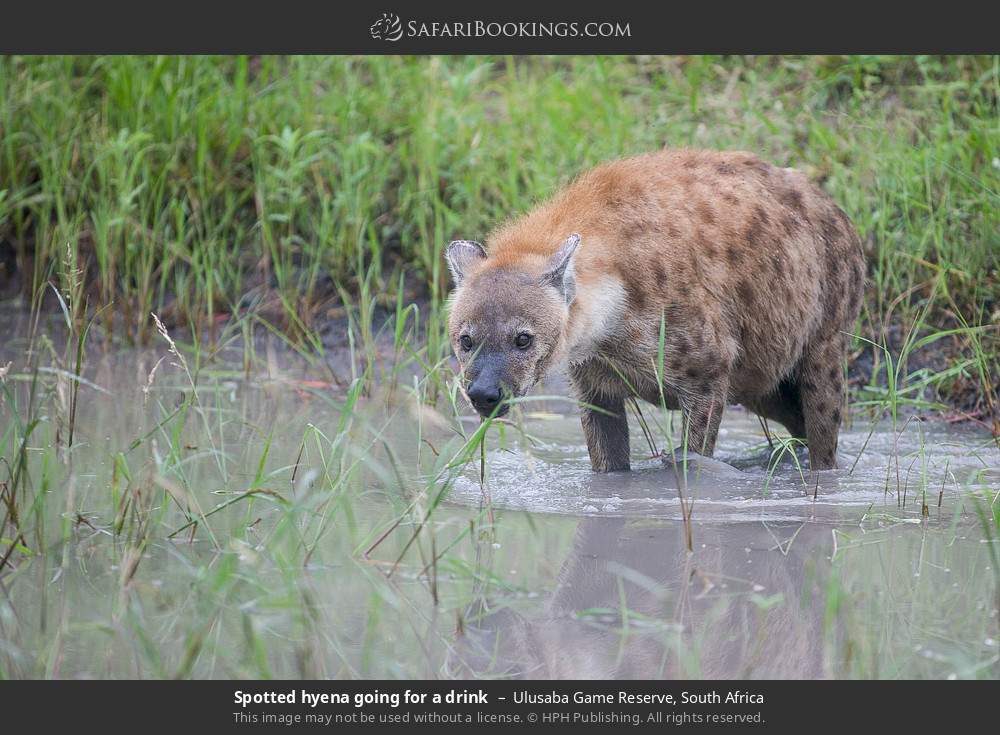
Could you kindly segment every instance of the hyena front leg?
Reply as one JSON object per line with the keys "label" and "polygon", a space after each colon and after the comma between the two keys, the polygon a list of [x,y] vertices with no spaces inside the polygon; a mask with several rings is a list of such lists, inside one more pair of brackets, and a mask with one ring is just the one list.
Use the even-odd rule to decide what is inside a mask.
{"label": "hyena front leg", "polygon": [[843,367],[845,348],[845,337],[837,332],[815,340],[806,347],[799,366],[799,385],[811,470],[834,469],[837,464],[836,455],[846,386]]}
{"label": "hyena front leg", "polygon": [[592,467],[595,472],[607,472],[626,471],[630,469],[629,431],[623,396],[604,393],[597,390],[582,390],[578,389],[578,394],[583,405],[581,419]]}

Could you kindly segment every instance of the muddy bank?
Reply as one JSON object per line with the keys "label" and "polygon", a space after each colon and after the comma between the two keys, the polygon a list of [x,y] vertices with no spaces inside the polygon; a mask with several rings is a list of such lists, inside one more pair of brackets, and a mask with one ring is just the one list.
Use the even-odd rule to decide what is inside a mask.
{"label": "muddy bank", "polygon": [[[182,345],[197,339],[207,362],[243,362],[248,372],[293,368],[343,390],[364,369],[363,360],[374,360],[381,375],[406,356],[393,341],[397,306],[383,298],[371,305],[372,352],[364,354],[357,306],[331,298],[322,310],[315,332],[315,341],[304,340],[302,335],[282,337],[259,320],[281,325],[280,304],[274,299],[263,301],[254,312],[238,316],[218,313],[211,329],[202,328],[195,333],[188,326],[163,318],[172,336]],[[950,424],[975,424],[1000,436],[1000,401],[995,394],[1000,383],[1000,359],[995,348],[1000,347],[1000,323],[997,330],[984,329],[981,339],[987,352],[985,380],[978,364],[970,364],[960,371],[951,369],[975,358],[975,351],[968,337],[959,333],[945,336],[909,354],[901,367],[899,386],[925,382],[917,391],[909,391],[897,407],[900,415],[942,419]],[[36,334],[45,334],[57,348],[65,343],[67,330],[64,316],[54,295],[49,293],[37,322],[21,298],[0,299],[0,317],[5,323],[2,340],[28,336],[34,327]],[[860,341],[857,348],[848,355],[848,401],[853,404],[875,401],[888,385],[887,364],[881,349]],[[433,305],[427,294],[410,288],[406,293],[406,308],[415,309],[421,319],[406,318],[406,336],[416,350],[426,345],[428,329],[439,330],[441,326],[427,321]],[[87,345],[88,356],[110,351],[138,349],[130,342],[107,332],[99,320],[92,326]],[[908,338],[910,326],[899,319],[886,330],[885,341],[895,363]],[[546,381],[546,390],[570,395],[565,369],[558,369]],[[946,322],[917,330],[917,340],[941,331],[960,329],[961,325],[955,318],[946,318]],[[859,334],[872,341],[880,341],[875,329],[867,327]],[[404,372],[409,378],[421,371],[414,362]],[[156,349],[155,329],[147,348]],[[458,363],[447,353],[452,368]],[[940,379],[926,379],[944,373]]]}

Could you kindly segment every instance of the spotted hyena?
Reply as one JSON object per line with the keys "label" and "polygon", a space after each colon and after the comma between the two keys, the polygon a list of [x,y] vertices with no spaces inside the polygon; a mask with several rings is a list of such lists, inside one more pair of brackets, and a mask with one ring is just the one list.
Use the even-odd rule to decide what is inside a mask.
{"label": "spotted hyena", "polygon": [[[798,171],[771,166],[748,152],[667,150],[600,165],[528,214],[495,230],[483,246],[469,241],[452,242],[446,254],[456,285],[448,325],[469,400],[481,415],[503,415],[509,397],[523,396],[556,362],[566,359],[572,385],[582,405],[582,424],[595,471],[628,470],[629,446],[625,401],[632,396],[683,411],[688,450],[712,456],[724,407],[737,402],[807,441],[812,469],[834,468],[845,390],[845,349],[864,296],[865,264],[860,240],[850,220],[831,198]],[[661,332],[664,344],[662,370],[659,364]]]}

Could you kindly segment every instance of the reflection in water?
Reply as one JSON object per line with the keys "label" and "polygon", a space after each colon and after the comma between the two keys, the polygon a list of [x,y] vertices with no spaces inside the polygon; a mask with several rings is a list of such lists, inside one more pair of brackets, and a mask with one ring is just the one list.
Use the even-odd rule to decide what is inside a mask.
{"label": "reflection in water", "polygon": [[[523,458],[497,451],[491,458],[493,500],[502,505],[584,514],[545,603],[528,609],[513,600],[483,598],[470,607],[457,654],[449,661],[455,674],[547,678],[815,678],[842,675],[851,669],[858,645],[838,628],[835,612],[887,590],[891,602],[897,578],[917,580],[929,571],[957,589],[947,562],[935,563],[944,546],[956,545],[955,525],[961,503],[953,497],[930,518],[925,490],[961,475],[970,485],[988,488],[996,473],[982,457],[996,461],[994,448],[957,443],[954,437],[874,435],[851,472],[864,432],[845,432],[841,470],[800,474],[790,457],[775,470],[768,466],[768,453],[746,451],[750,420],[736,415],[730,420],[729,461],[693,459],[685,474],[650,460],[631,473],[604,475],[588,473],[577,449],[559,452],[542,444],[525,468]],[[901,494],[885,479],[894,466],[887,446],[901,453],[906,480]],[[840,541],[840,556],[866,571],[846,575],[831,572]],[[841,579],[865,591],[846,603],[837,601]],[[891,648],[881,641],[860,645],[883,657]],[[683,518],[685,507],[692,508],[691,551]],[[920,641],[913,648],[923,656],[938,655]],[[917,460],[924,485],[909,479]],[[997,669],[994,659],[984,659],[980,673]],[[851,621],[877,630],[881,621]],[[877,610],[891,620],[901,611]],[[477,483],[456,489],[461,498]],[[881,571],[864,577],[874,563]]]}
{"label": "reflection in water", "polygon": [[674,521],[645,522],[622,517],[592,517],[580,520],[569,555],[563,560],[555,588],[540,611],[525,616],[506,606],[490,612],[481,604],[473,609],[457,665],[468,673],[537,678],[618,678],[703,677],[811,678],[823,676],[822,637],[823,595],[807,583],[817,563],[826,564],[831,529],[826,525],[795,522],[739,524],[694,524],[695,550],[688,554],[683,523]]}

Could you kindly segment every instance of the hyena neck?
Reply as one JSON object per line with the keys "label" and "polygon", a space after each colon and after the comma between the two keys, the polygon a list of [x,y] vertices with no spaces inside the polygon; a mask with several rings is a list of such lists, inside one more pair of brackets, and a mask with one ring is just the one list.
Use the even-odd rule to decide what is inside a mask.
{"label": "hyena neck", "polygon": [[565,332],[565,348],[567,357],[570,363],[579,363],[596,356],[599,345],[620,331],[625,312],[626,300],[626,291],[621,281],[612,276],[605,274],[592,279],[578,279],[576,295],[570,310]]}

